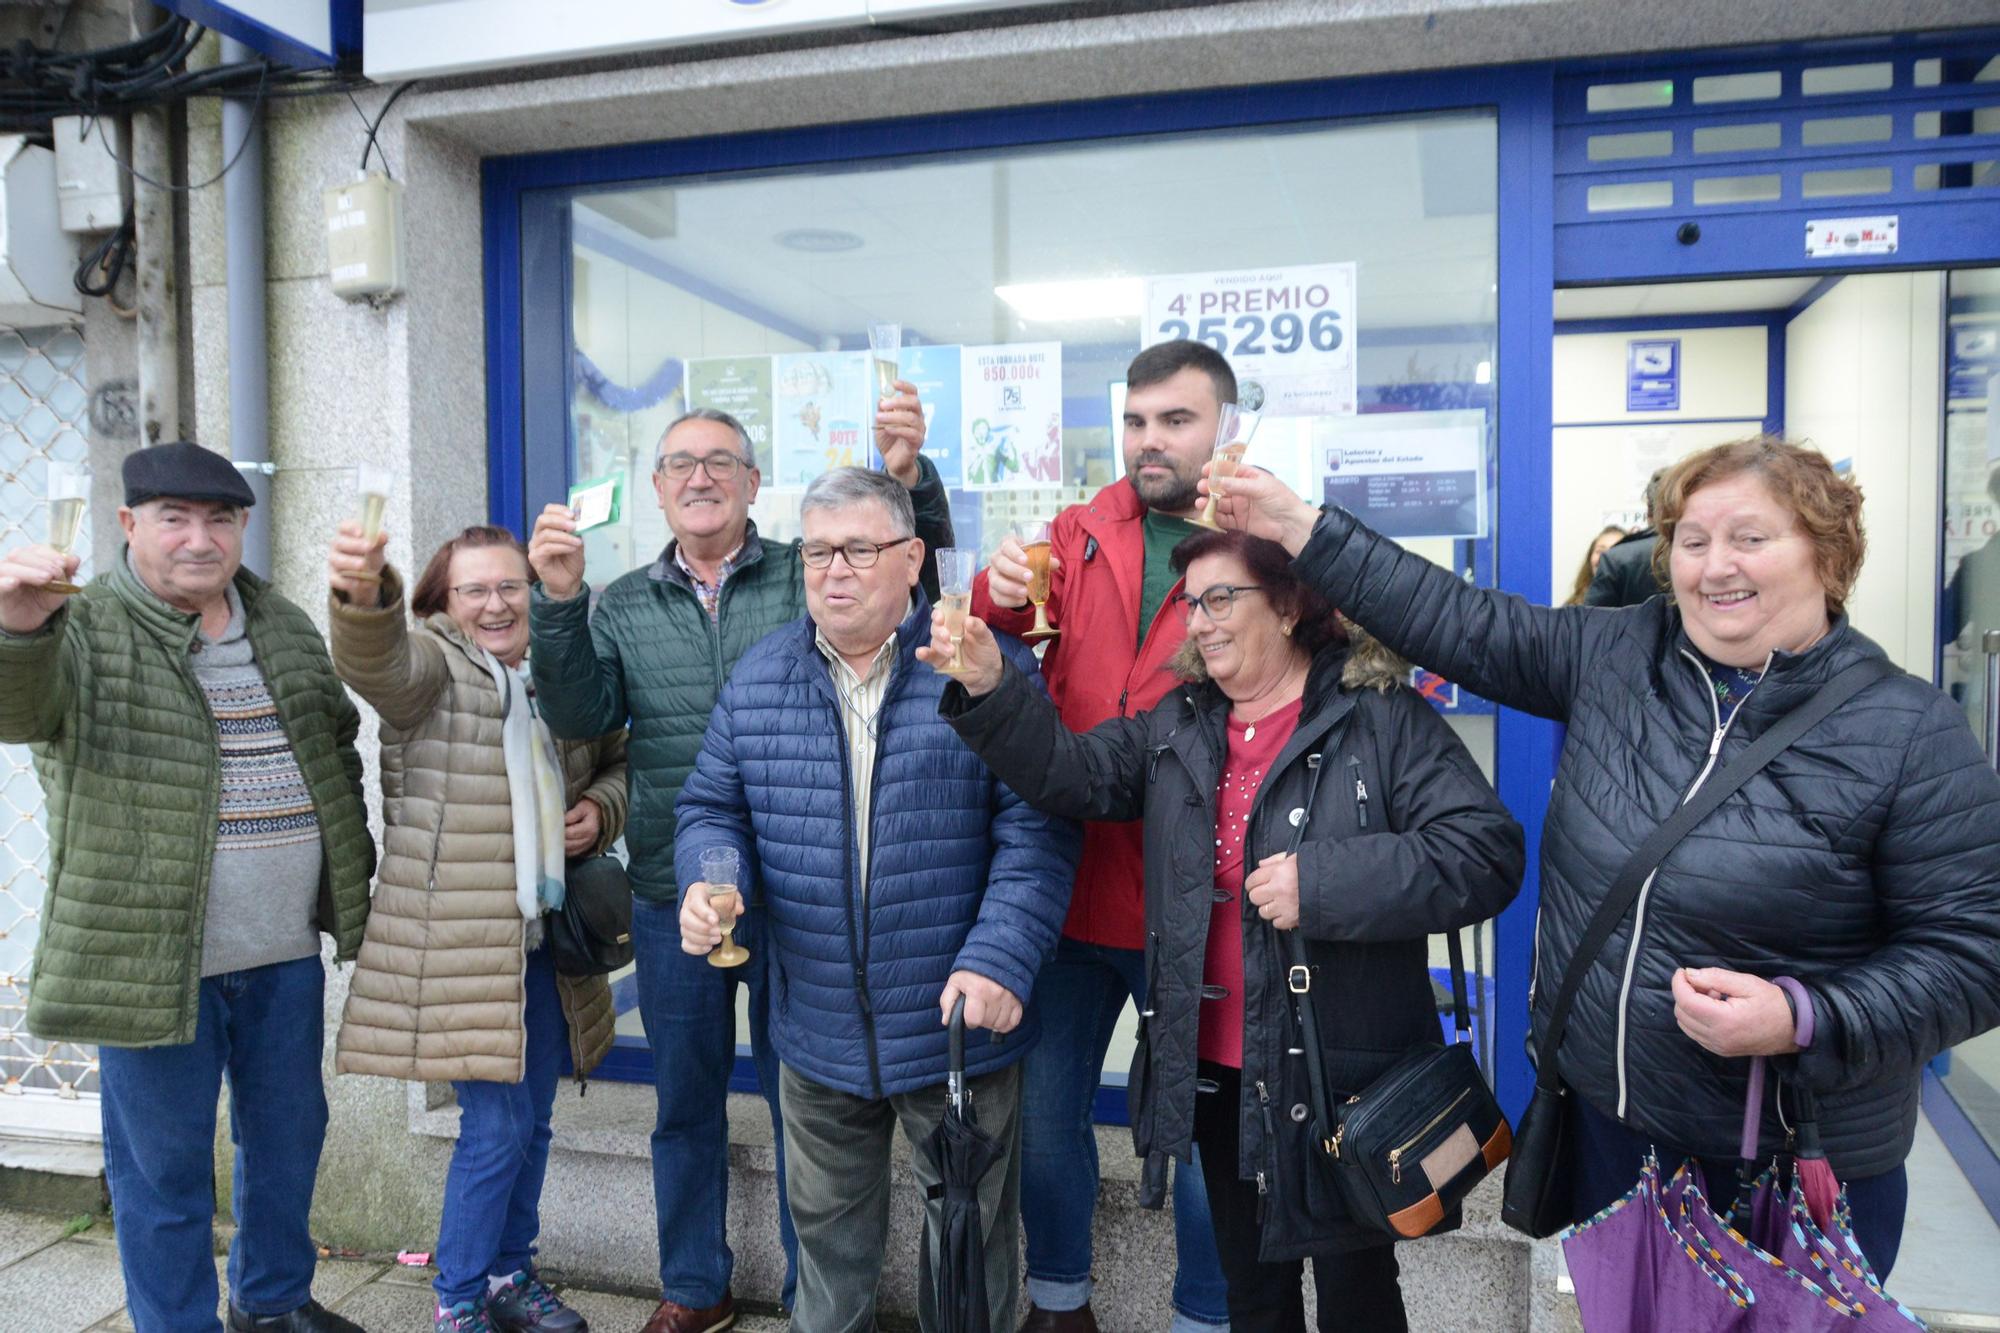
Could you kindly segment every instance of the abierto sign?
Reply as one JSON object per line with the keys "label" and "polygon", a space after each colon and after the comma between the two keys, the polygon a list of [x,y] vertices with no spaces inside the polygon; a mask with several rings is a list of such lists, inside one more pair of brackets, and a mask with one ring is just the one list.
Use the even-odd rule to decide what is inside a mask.
{"label": "abierto sign", "polygon": [[365,71],[372,80],[385,81],[617,55],[689,44],[912,20],[986,10],[1018,9],[1050,4],[1057,0],[566,0],[559,5],[543,0],[365,0]]}

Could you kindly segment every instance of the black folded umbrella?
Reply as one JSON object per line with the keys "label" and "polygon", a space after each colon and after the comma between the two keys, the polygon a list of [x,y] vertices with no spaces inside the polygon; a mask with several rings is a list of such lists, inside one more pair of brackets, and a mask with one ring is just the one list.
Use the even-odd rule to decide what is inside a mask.
{"label": "black folded umbrella", "polygon": [[928,1189],[927,1198],[943,1201],[937,1225],[939,1251],[935,1274],[936,1324],[941,1333],[992,1333],[984,1270],[984,1246],[978,1190],[981,1180],[1003,1153],[1000,1144],[979,1128],[970,1093],[965,1088],[963,996],[957,999],[950,1017],[947,1104],[940,1123],[927,1138],[926,1146],[941,1181]]}

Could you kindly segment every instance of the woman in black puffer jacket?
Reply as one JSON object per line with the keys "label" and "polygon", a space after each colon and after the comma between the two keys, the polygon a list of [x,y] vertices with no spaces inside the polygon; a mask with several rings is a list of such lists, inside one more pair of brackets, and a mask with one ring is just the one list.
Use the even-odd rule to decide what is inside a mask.
{"label": "woman in black puffer jacket", "polygon": [[[1373,653],[1351,646],[1332,609],[1294,576],[1281,547],[1240,533],[1212,533],[1187,539],[1174,552],[1190,632],[1176,666],[1190,683],[1149,711],[1072,735],[1031,679],[1004,662],[982,624],[970,620],[963,648],[973,668],[939,705],[963,738],[1021,798],[1049,812],[1096,820],[1143,819],[1149,1008],[1131,1073],[1132,1127],[1157,1204],[1169,1155],[1185,1163],[1198,1140],[1235,1333],[1304,1329],[1300,1261],[1312,1256],[1321,1328],[1387,1333],[1406,1327],[1390,1238],[1351,1221],[1312,1160],[1306,1080],[1277,929],[1297,929],[1305,943],[1328,1083],[1337,1097],[1360,1092],[1413,1046],[1440,1040],[1425,937],[1491,918],[1515,896],[1524,867],[1524,836],[1444,721]],[[949,639],[939,621],[929,659],[949,657]]]}
{"label": "woman in black puffer jacket", "polygon": [[[1671,852],[1585,976],[1557,1062],[1580,1104],[1575,1217],[1585,1218],[1630,1187],[1645,1149],[1708,1160],[1710,1176],[1734,1165],[1751,1056],[1770,1056],[1788,1081],[1814,1095],[1826,1155],[1849,1190],[1855,1233],[1878,1272],[1887,1275],[1900,1241],[1923,1064],[2000,1021],[2000,790],[1956,704],[1922,680],[1901,674],[1873,683],[1777,757]],[[1659,526],[1672,592],[1634,608],[1547,608],[1466,583],[1381,537],[1339,509],[1315,510],[1263,472],[1229,481],[1223,521],[1279,539],[1303,576],[1397,652],[1497,702],[1569,724],[1542,838],[1535,1034],[1588,921],[1631,852],[1713,771],[1848,666],[1884,654],[1843,615],[1863,555],[1860,490],[1816,452],[1764,436],[1703,451],[1678,463],[1665,478]],[[1767,1100],[1761,1142],[1775,1149],[1784,1130]]]}

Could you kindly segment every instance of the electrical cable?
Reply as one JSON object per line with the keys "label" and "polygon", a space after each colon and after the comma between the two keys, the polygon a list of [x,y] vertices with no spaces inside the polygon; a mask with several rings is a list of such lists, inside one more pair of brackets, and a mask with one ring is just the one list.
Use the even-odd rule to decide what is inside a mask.
{"label": "electrical cable", "polygon": [[362,173],[366,173],[371,153],[379,152],[383,158],[385,175],[393,179],[388,158],[377,142],[377,135],[391,108],[400,97],[416,85],[416,79],[399,84],[386,99],[369,128],[359,169]]}
{"label": "electrical cable", "polygon": [[[82,295],[105,299],[111,295],[134,253],[136,234],[134,221],[128,217],[118,228],[107,235],[80,263],[74,275],[74,285]],[[90,276],[93,270],[105,274],[101,282],[93,281]]]}
{"label": "electrical cable", "polygon": [[[102,119],[97,124],[99,137],[115,162],[135,179],[159,189],[188,194],[211,186],[221,181],[241,158],[252,136],[246,126],[246,132],[227,162],[210,178],[198,184],[184,186],[157,180],[140,172],[129,162],[119,157],[115,147],[104,133]],[[264,110],[264,81],[260,79],[251,115],[253,121],[262,115]]]}

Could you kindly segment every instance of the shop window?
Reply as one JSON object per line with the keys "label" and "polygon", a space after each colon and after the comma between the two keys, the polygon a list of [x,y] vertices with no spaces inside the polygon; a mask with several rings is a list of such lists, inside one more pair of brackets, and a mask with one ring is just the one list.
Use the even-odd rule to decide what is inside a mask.
{"label": "shop window", "polygon": [[1591,135],[1587,142],[1588,159],[1592,161],[1613,161],[1670,156],[1673,151],[1673,131],[1662,130],[1609,135]]}
{"label": "shop window", "polygon": [[1666,180],[1593,186],[1588,189],[1587,207],[1590,212],[1611,212],[1670,207],[1673,203],[1673,182]]}
{"label": "shop window", "polygon": [[2000,55],[1989,59],[1935,58],[1917,60],[1913,66],[1914,86],[1930,87],[2000,82]]}
{"label": "shop window", "polygon": [[1801,126],[1801,142],[1803,146],[1813,147],[1884,141],[1893,138],[1894,120],[1892,114],[1874,115],[1805,120]]}
{"label": "shop window", "polygon": [[1783,75],[1778,69],[1733,74],[1704,76],[1692,80],[1692,100],[1696,105],[1745,101],[1777,99],[1783,94]]}
{"label": "shop window", "polygon": [[1960,109],[1949,113],[1926,111],[1916,113],[1913,126],[1914,137],[1924,139],[2000,133],[2000,104]]}
{"label": "shop window", "polygon": [[1698,128],[1693,131],[1692,139],[1694,151],[1698,154],[1732,153],[1775,150],[1782,144],[1782,126],[1774,121]]}
{"label": "shop window", "polygon": [[2000,186],[2000,161],[1990,160],[1919,165],[1915,170],[1914,187],[1922,192],[1950,189],[1992,189]]}
{"label": "shop window", "polygon": [[1894,86],[1894,64],[1886,62],[1808,68],[1802,71],[1801,90],[1805,96],[1835,95],[1887,90]]}
{"label": "shop window", "polygon": [[1782,179],[1778,173],[1698,178],[1693,182],[1693,203],[1699,206],[1708,206],[1775,201],[1781,197]]}
{"label": "shop window", "polygon": [[1801,175],[1801,195],[1805,198],[1886,193],[1893,189],[1893,168],[1883,167],[1806,172]]}
{"label": "shop window", "polygon": [[1675,84],[1670,78],[1628,83],[1591,85],[1586,92],[1586,109],[1592,113],[1607,113],[1668,108],[1673,105]]}

